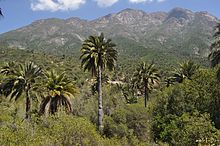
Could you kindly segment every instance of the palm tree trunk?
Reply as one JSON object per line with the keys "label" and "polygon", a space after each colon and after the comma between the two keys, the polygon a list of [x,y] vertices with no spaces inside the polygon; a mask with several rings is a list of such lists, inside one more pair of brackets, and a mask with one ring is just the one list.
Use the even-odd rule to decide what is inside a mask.
{"label": "palm tree trunk", "polygon": [[103,115],[104,117],[103,113],[102,98],[102,91],[101,86],[102,88],[101,83],[102,70],[101,65],[99,65],[98,68],[98,128],[100,133],[102,133],[103,127]]}
{"label": "palm tree trunk", "polygon": [[144,85],[144,91],[145,97],[144,102],[146,108],[147,106],[147,101],[148,97],[147,84],[145,80]]}
{"label": "palm tree trunk", "polygon": [[30,104],[29,90],[27,88],[26,93],[26,114],[25,119],[29,119],[30,117],[30,106],[31,102]]}

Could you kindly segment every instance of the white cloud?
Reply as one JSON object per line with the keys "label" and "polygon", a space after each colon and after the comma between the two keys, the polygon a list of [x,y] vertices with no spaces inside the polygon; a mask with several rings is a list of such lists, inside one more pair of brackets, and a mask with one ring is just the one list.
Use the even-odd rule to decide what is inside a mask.
{"label": "white cloud", "polygon": [[129,0],[129,2],[134,3],[142,3],[149,2],[147,3],[156,2],[163,2],[167,0]]}
{"label": "white cloud", "polygon": [[129,2],[134,3],[142,3],[148,1],[146,0],[129,0]]}
{"label": "white cloud", "polygon": [[35,0],[35,1],[31,3],[31,9],[34,11],[56,11],[61,10],[65,11],[70,10],[75,10],[77,9],[82,5],[86,3],[86,0]]}
{"label": "white cloud", "polygon": [[98,3],[96,4],[101,7],[109,7],[116,3],[117,2],[119,1],[117,0],[93,0]]}

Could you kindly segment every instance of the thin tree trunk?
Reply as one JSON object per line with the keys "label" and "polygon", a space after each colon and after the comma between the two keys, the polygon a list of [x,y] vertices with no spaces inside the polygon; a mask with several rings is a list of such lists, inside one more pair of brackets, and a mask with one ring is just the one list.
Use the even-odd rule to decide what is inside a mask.
{"label": "thin tree trunk", "polygon": [[30,106],[31,102],[30,104],[29,90],[27,88],[26,93],[26,114],[25,119],[29,119],[30,117]]}
{"label": "thin tree trunk", "polygon": [[148,97],[147,84],[145,80],[144,84],[144,88],[145,100],[144,98],[145,102],[144,100],[145,107],[147,107],[147,101]]}
{"label": "thin tree trunk", "polygon": [[98,128],[100,133],[102,133],[103,129],[103,115],[104,117],[102,102],[102,91],[101,87],[102,87],[101,83],[102,69],[100,64],[98,67]]}

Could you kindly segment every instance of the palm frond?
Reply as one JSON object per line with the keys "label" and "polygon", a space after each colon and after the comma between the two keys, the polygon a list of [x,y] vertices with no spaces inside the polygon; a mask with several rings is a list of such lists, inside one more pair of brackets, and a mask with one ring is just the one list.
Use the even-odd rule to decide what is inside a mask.
{"label": "palm frond", "polygon": [[6,75],[13,75],[17,74],[17,69],[16,71],[17,65],[14,63],[16,62],[11,61],[13,62],[9,62],[5,63],[5,65],[0,69],[0,73]]}
{"label": "palm frond", "polygon": [[17,64],[13,62],[8,62],[3,68],[5,69],[1,71],[5,73],[5,74],[10,75],[4,80],[3,81],[0,86],[0,90],[2,94],[10,98],[10,100],[14,100],[12,99],[18,100],[21,96],[23,92],[29,88],[30,84],[34,83],[35,78],[39,76],[42,73],[40,68],[33,64],[35,63],[29,63],[24,65],[22,64]]}
{"label": "palm frond", "polygon": [[132,81],[134,85],[135,83],[138,88],[143,88],[144,84],[147,84],[148,89],[152,89],[154,85],[159,83],[160,79],[160,76],[158,70],[156,69],[154,64],[153,63],[149,64],[147,64],[144,62],[143,62],[139,64],[135,72],[134,73]]}
{"label": "palm frond", "polygon": [[113,70],[115,66],[115,62],[117,61],[117,52],[115,48],[117,46],[111,42],[111,39],[106,40],[103,33],[101,33],[100,36],[89,36],[89,38],[84,41],[82,45],[81,52],[82,53],[80,57],[81,61],[81,65],[85,72],[86,71],[91,71],[91,72],[93,76],[97,75],[98,66],[100,65],[102,69],[104,69],[106,68],[110,70]]}
{"label": "palm frond", "polygon": [[[59,107],[64,106],[67,110],[65,111],[70,112],[72,111],[72,105],[71,100],[79,92],[77,88],[74,83],[69,80],[64,72],[60,74],[55,73],[57,72],[52,71],[50,72],[45,73],[46,81],[47,81],[45,85],[44,85],[47,90],[47,92],[46,97],[43,97],[43,99],[41,103],[40,114],[48,113],[52,113],[53,114],[57,111]],[[45,108],[48,107],[47,109]],[[50,111],[47,111],[48,110]]]}

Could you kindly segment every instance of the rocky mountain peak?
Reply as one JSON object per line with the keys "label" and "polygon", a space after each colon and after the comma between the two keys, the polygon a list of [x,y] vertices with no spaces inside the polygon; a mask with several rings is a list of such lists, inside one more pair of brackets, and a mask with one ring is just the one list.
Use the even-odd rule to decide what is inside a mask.
{"label": "rocky mountain peak", "polygon": [[81,19],[78,17],[73,17],[66,19],[67,22],[72,21],[86,21],[88,20]]}
{"label": "rocky mountain peak", "polygon": [[191,11],[190,10],[177,7],[177,8],[172,9],[168,14],[167,19],[169,19],[174,18],[179,20],[182,19],[188,20],[191,19],[189,20],[193,19],[194,15],[195,14]]}
{"label": "rocky mountain peak", "polygon": [[150,13],[149,16],[154,19],[162,20],[162,21],[167,17],[167,13],[165,12],[152,12],[154,13]]}
{"label": "rocky mountain peak", "polygon": [[64,21],[68,24],[74,25],[87,23],[89,21],[81,19],[77,17],[72,17],[67,19]]}
{"label": "rocky mountain peak", "polygon": [[139,14],[145,14],[147,13],[141,10],[133,9],[129,8],[125,8],[127,9],[122,10],[116,14],[124,14],[128,13]]}
{"label": "rocky mountain peak", "polygon": [[140,20],[148,14],[146,13],[145,12],[140,10],[136,10],[128,8],[129,9],[125,9],[116,14],[115,17],[116,18],[122,23],[125,24],[133,23],[137,21],[138,20]]}
{"label": "rocky mountain peak", "polygon": [[212,15],[206,11],[202,11],[200,12],[196,12],[195,14],[200,16],[201,18],[206,19],[209,21],[218,21],[218,18]]}
{"label": "rocky mountain peak", "polygon": [[126,9],[125,9],[117,13],[109,14],[103,17],[101,17],[97,19],[92,21],[92,22],[105,24],[108,23],[112,22],[116,23],[125,24],[131,24],[141,20],[144,17],[148,15],[148,14],[141,10],[137,10],[128,8]]}

